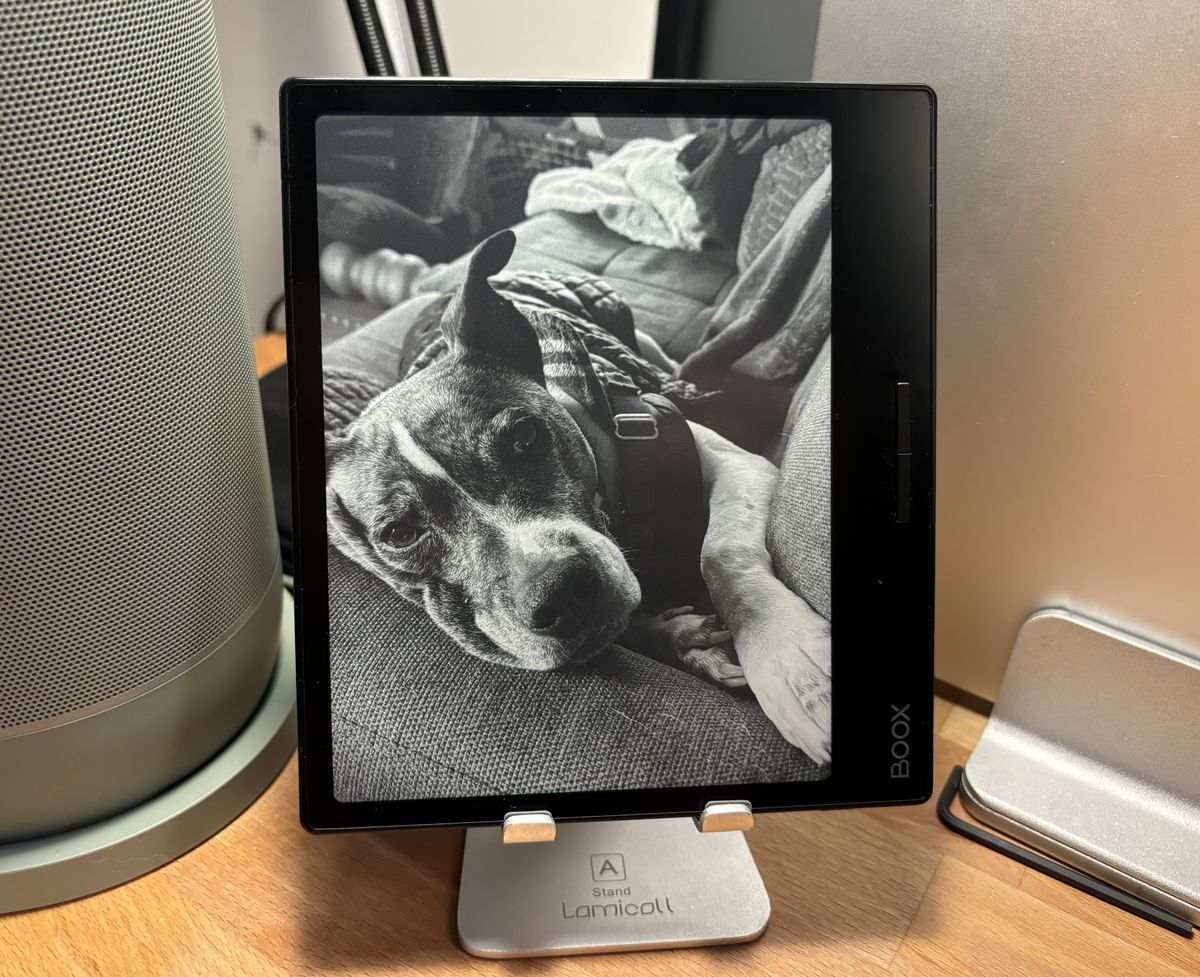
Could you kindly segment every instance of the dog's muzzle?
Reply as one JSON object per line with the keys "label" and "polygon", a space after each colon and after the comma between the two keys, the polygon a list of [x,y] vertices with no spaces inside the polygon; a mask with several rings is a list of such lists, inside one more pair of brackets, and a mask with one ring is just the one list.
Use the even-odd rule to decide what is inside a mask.
{"label": "dog's muzzle", "polygon": [[581,664],[601,652],[622,634],[642,597],[637,581],[615,542],[589,526],[564,520],[524,523],[509,530],[510,545],[504,550],[504,574],[486,575],[491,588],[476,602],[475,624],[493,647],[486,653],[469,649],[485,658],[525,669],[546,670]]}
{"label": "dog's muzzle", "polygon": [[530,562],[514,587],[515,603],[524,625],[537,635],[568,641],[578,638],[597,623],[596,616],[601,588],[600,576],[587,560],[578,555],[564,559],[541,559]]}

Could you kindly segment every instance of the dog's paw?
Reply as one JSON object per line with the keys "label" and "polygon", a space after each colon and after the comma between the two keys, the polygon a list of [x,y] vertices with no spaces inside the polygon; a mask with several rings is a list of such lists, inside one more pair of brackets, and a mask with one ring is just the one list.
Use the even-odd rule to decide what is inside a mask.
{"label": "dog's paw", "polygon": [[798,747],[820,764],[830,761],[831,703],[831,685],[829,676],[818,668],[802,653],[794,653],[790,661],[777,659],[760,663],[747,670],[746,677],[764,711],[787,741]]}
{"label": "dog's paw", "polygon": [[667,640],[673,657],[684,670],[713,684],[727,688],[742,688],[748,683],[734,651],[730,632],[725,630],[715,615],[699,615],[689,606],[669,609],[659,616],[656,626]]}
{"label": "dog's paw", "polygon": [[761,616],[738,636],[738,646],[748,682],[764,711],[784,737],[819,763],[829,762],[831,756],[830,741],[832,723],[830,662],[831,647],[829,626],[798,598],[794,598],[796,607],[786,600],[771,600]]}
{"label": "dog's paw", "polygon": [[747,684],[743,668],[735,661],[731,649],[718,647],[688,649],[681,657],[681,664],[685,670],[713,684],[729,689],[744,688]]}

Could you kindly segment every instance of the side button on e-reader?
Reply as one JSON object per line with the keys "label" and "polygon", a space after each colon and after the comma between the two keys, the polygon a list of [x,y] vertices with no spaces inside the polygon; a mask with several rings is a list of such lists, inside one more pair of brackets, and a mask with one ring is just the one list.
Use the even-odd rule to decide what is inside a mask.
{"label": "side button on e-reader", "polygon": [[896,522],[907,523],[910,517],[911,491],[911,387],[909,382],[897,382],[896,387],[897,459],[896,502]]}
{"label": "side button on e-reader", "polygon": [[897,461],[897,481],[896,522],[905,523],[909,522],[910,516],[911,484],[911,463],[912,457],[910,453],[898,454]]}

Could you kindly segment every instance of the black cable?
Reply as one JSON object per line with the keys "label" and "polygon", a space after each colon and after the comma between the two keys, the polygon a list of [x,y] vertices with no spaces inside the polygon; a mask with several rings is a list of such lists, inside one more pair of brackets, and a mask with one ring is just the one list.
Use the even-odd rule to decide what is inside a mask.
{"label": "black cable", "polygon": [[433,0],[405,0],[414,39],[418,63],[422,75],[442,77],[450,74],[434,9]]}
{"label": "black cable", "polygon": [[937,816],[947,828],[981,845],[1116,907],[1189,939],[1192,935],[1193,927],[1190,920],[1161,908],[1106,883],[1012,843],[954,815],[950,805],[960,793],[963,769],[955,765],[938,799]]}
{"label": "black cable", "polygon": [[345,0],[353,23],[358,44],[367,74],[373,76],[394,76],[396,71],[373,0]]}
{"label": "black cable", "polygon": [[278,331],[275,327],[275,316],[281,310],[285,303],[285,296],[281,294],[272,303],[265,314],[263,322],[263,333],[270,333]]}
{"label": "black cable", "polygon": [[[367,74],[374,76],[396,76],[396,60],[389,48],[375,0],[346,0]],[[419,71],[422,76],[448,76],[449,70],[432,0],[405,0],[403,9],[411,29]]]}

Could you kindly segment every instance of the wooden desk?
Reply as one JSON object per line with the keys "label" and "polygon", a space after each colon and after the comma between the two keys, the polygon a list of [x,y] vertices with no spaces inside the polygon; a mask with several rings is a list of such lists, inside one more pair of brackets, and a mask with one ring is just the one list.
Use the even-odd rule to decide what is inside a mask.
{"label": "wooden desk", "polygon": [[286,336],[282,333],[268,333],[260,336],[256,339],[254,345],[256,365],[259,377],[286,362]]}
{"label": "wooden desk", "polygon": [[[937,823],[932,801],[920,807],[762,816],[748,837],[774,903],[773,919],[764,938],[738,947],[511,962],[476,960],[458,949],[454,923],[462,831],[450,830],[310,837],[297,824],[297,768],[294,758],[260,800],[222,833],[176,861],[123,887],[63,906],[0,919],[0,975],[103,977],[317,974],[356,975],[458,974],[619,975],[634,973],[932,977],[936,975],[1128,975],[1171,977],[1200,974],[1200,941],[1183,940],[950,834]],[[938,698],[935,711],[935,777],[939,787],[954,764],[964,762],[984,726],[983,716]]]}

